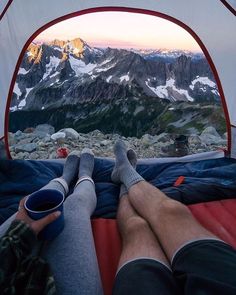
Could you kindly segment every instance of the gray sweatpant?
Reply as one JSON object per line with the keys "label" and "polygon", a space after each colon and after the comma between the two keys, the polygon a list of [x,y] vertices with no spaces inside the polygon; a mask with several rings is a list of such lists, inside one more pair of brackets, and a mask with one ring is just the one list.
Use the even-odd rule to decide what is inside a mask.
{"label": "gray sweatpant", "polygon": [[[100,275],[92,232],[90,217],[95,209],[97,200],[93,184],[89,181],[85,180],[78,185],[70,196],[68,196],[64,203],[65,227],[61,234],[52,241],[48,243],[43,254],[44,258],[49,262],[55,279],[58,295],[101,295],[103,292]],[[0,237],[4,234],[11,222],[14,218],[15,214],[0,226]]]}

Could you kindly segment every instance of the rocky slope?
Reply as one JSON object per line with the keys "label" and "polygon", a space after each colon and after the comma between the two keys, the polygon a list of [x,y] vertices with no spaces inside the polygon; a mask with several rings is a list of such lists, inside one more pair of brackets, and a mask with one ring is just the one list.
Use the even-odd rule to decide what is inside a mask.
{"label": "rocky slope", "polygon": [[215,150],[219,148],[226,148],[226,133],[221,137],[213,127],[208,127],[199,135],[189,135],[184,145],[184,147],[176,146],[176,138],[166,133],[162,133],[159,135],[144,134],[140,139],[133,137],[123,137],[117,134],[104,134],[98,130],[95,130],[89,133],[79,133],[71,128],[62,129],[55,133],[55,128],[46,124],[39,125],[35,128],[29,128],[23,131],[18,131],[15,133],[9,133],[9,141],[11,154],[14,159],[54,159],[59,157],[57,152],[58,148],[64,147],[71,151],[75,150],[80,151],[85,147],[92,148],[96,156],[114,157],[113,148],[114,144],[117,139],[123,139],[128,147],[132,148],[136,151],[139,158],[165,157],[174,156],[180,156],[207,151]]}

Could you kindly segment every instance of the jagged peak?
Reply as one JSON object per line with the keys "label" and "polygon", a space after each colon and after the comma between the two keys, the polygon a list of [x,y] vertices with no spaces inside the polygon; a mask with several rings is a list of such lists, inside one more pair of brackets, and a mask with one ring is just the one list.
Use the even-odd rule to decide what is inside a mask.
{"label": "jagged peak", "polygon": [[67,41],[57,39],[53,39],[55,40],[49,42],[49,43],[46,44],[48,45],[61,47],[59,48],[63,48],[65,46],[66,42]]}
{"label": "jagged peak", "polygon": [[40,44],[37,44],[32,42],[27,49],[27,54],[29,62],[32,60],[36,60],[40,54],[41,57],[42,52],[42,48]]}

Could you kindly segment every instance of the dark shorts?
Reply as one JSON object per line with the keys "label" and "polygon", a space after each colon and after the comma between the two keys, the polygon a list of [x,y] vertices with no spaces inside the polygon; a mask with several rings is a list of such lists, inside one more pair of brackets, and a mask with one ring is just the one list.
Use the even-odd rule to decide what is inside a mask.
{"label": "dark shorts", "polygon": [[182,294],[193,295],[236,295],[236,251],[230,246],[220,241],[214,240],[200,240],[188,244],[179,250],[175,256],[172,263],[172,272],[164,265],[159,262],[152,259],[138,259],[125,264],[119,271],[116,277],[113,293],[115,295],[159,295]]}

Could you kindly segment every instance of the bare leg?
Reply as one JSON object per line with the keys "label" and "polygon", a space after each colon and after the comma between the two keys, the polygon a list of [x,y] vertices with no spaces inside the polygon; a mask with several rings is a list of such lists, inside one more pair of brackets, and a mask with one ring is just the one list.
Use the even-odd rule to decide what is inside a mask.
{"label": "bare leg", "polygon": [[[164,251],[171,263],[172,269],[181,289],[180,294],[236,294],[236,285],[234,273],[235,269],[236,254],[235,250],[227,244],[222,242],[215,236],[204,228],[196,221],[187,207],[180,203],[169,198],[159,190],[146,182],[135,170],[128,161],[126,149],[123,142],[117,142],[114,151],[116,155],[116,163],[112,175],[113,182],[123,182],[128,190],[128,198],[132,206],[140,216],[146,220],[156,235]],[[163,290],[159,288],[164,279],[163,272],[159,272],[154,281],[159,277],[158,286],[152,294],[165,294],[161,292],[172,282],[174,287],[170,290],[170,294],[173,294],[173,290],[176,290],[175,283],[168,276],[168,281]],[[148,290],[148,287],[139,285],[140,281],[145,282],[142,275],[132,283],[137,285],[139,290]],[[126,278],[125,267],[121,269],[124,283]],[[137,292],[127,292],[126,294],[137,294]],[[120,292],[119,294],[125,294]]]}
{"label": "bare leg", "polygon": [[122,237],[123,247],[119,263],[119,270],[117,273],[113,290],[113,295],[125,295],[136,294],[143,295],[152,294],[175,295],[180,294],[179,289],[174,278],[168,261],[157,239],[146,221],[141,217],[137,213],[131,206],[126,193],[120,200],[117,217],[118,226]]}
{"label": "bare leg", "polygon": [[200,225],[192,215],[189,209],[184,205],[176,201],[169,198],[159,190],[145,181],[141,181],[130,188],[129,193],[129,201],[135,209],[150,225],[152,229],[158,237],[159,240],[167,256],[170,260],[178,248],[187,243],[193,240],[208,238],[217,238],[217,237]]}
{"label": "bare leg", "polygon": [[122,242],[123,244],[122,251],[118,267],[119,268],[126,263],[131,260],[139,258],[150,258],[155,259],[169,266],[168,261],[159,244],[155,236],[150,228],[148,224],[142,217],[138,216],[134,209],[132,207],[126,195],[121,198],[118,210],[117,219],[119,230],[122,237]]}
{"label": "bare leg", "polygon": [[121,141],[117,141],[114,147],[114,151],[116,158],[116,162],[111,177],[114,182],[123,183],[128,190],[128,197],[131,204],[140,216],[144,218],[148,222],[159,241],[167,256],[170,261],[177,249],[190,241],[205,238],[216,238],[215,236],[200,225],[194,218],[188,208],[179,202],[170,199],[158,189],[148,183],[139,175],[131,164],[127,156],[127,152],[125,144]]}

